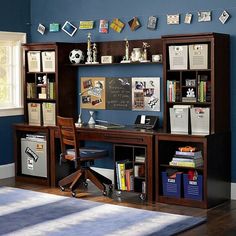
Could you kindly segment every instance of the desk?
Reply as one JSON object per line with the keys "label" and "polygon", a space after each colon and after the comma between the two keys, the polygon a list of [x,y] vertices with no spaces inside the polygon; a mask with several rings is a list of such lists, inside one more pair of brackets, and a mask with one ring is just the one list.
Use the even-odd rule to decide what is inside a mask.
{"label": "desk", "polygon": [[[135,129],[133,128],[111,129],[106,130],[87,127],[81,127],[77,129],[78,133],[78,137],[80,141],[94,141],[125,144],[140,145],[146,146],[146,155],[147,153],[146,160],[146,181],[147,201],[154,201],[155,199],[154,192],[155,194],[154,187],[154,138],[155,132],[151,131]],[[58,162],[58,158],[56,156],[56,152],[55,148],[56,140],[59,136],[58,129],[57,127],[50,127],[50,156],[51,160],[50,167],[50,178],[51,186],[55,187],[57,183],[56,182],[56,162]]]}

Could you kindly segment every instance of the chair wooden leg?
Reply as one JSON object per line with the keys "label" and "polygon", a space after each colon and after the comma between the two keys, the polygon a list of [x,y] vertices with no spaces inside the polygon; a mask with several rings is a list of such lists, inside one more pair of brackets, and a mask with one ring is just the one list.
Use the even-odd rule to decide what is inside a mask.
{"label": "chair wooden leg", "polygon": [[92,175],[97,176],[95,177],[101,181],[101,182],[105,184],[110,185],[112,184],[112,181],[106,177],[97,172],[96,173],[93,169],[89,168],[89,170],[94,174]]}
{"label": "chair wooden leg", "polygon": [[79,175],[81,172],[81,170],[77,170],[77,171],[73,173],[68,176],[67,176],[61,180],[60,180],[58,184],[60,185],[58,186],[65,186],[69,184],[70,183],[72,183],[76,175]]}
{"label": "chair wooden leg", "polygon": [[72,190],[74,186],[80,178],[82,176],[82,172],[80,171],[73,181],[69,188]]}
{"label": "chair wooden leg", "polygon": [[106,189],[104,184],[102,184],[99,180],[93,173],[91,170],[92,169],[87,169],[85,170],[87,178],[91,180],[101,191],[105,191],[105,189]]}

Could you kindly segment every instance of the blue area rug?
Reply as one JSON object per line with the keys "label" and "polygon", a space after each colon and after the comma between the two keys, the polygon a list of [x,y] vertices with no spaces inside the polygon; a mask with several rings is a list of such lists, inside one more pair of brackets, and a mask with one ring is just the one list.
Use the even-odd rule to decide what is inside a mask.
{"label": "blue area rug", "polygon": [[204,218],[179,215],[138,209],[133,208],[95,202],[50,194],[8,187],[0,187],[0,235],[12,235],[16,236],[35,235],[70,235],[83,236],[87,235],[92,236],[108,236],[128,235],[126,236],[155,235],[162,236],[173,235],[200,224],[204,222]]}

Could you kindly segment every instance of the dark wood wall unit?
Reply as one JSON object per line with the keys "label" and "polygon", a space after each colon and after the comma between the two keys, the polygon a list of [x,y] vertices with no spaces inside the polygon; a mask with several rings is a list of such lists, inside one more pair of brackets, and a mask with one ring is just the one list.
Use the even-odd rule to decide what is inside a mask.
{"label": "dark wood wall unit", "polygon": [[[216,33],[202,33],[204,34],[172,35],[162,36],[163,44],[163,81],[164,105],[163,126],[165,133],[156,135],[156,153],[155,157],[156,169],[156,200],[160,202],[205,208],[209,208],[221,203],[230,199],[230,162],[231,156],[230,111],[230,55],[229,51],[230,39],[229,35]],[[210,126],[209,135],[191,135],[192,131],[189,128],[189,134],[171,134],[170,113],[169,109],[176,105],[189,105],[196,107],[210,108]],[[162,172],[168,169],[176,169],[186,174],[190,170],[197,171],[203,178],[203,196],[202,200],[186,199],[182,193],[181,197],[168,197],[163,192]],[[208,44],[208,63],[207,68],[201,69],[191,69],[189,59],[187,69],[176,69],[170,68],[170,63],[169,46],[201,45],[202,44]],[[184,167],[169,165],[169,163],[175,155],[175,151],[182,146],[193,146],[202,152],[203,160],[203,166],[196,168]],[[198,82],[199,76],[204,75],[210,86],[208,97],[202,101],[198,99],[198,93],[195,102],[183,99],[186,93],[186,79],[191,79],[195,80],[195,92],[199,93],[199,86]],[[170,101],[166,98],[169,96],[168,85],[170,80],[179,81],[180,87],[178,97],[175,101]],[[184,191],[183,185],[180,191]]]}
{"label": "dark wood wall unit", "polygon": [[[156,161],[156,167],[155,171],[156,175],[156,200],[159,202],[183,205],[188,206],[204,208],[209,208],[226,201],[230,199],[230,149],[229,151],[230,138],[229,134],[214,134],[206,136],[187,135],[169,134],[161,134],[156,135],[156,157],[159,157]],[[200,202],[199,200],[185,199],[183,195],[183,185],[182,188],[182,196],[179,198],[164,196],[162,188],[163,187],[162,182],[161,172],[169,168],[176,169],[186,174],[191,169],[196,171],[203,176],[203,198]],[[168,165],[178,147],[187,145],[194,146],[201,150],[203,155],[204,163],[202,167],[195,168],[183,167],[175,167]]]}
{"label": "dark wood wall unit", "polygon": [[[66,43],[33,43],[29,44],[23,44],[24,78],[24,96],[25,122],[28,122],[28,110],[27,103],[32,102],[37,102],[42,104],[44,102],[51,102],[56,104],[56,115],[68,116],[77,119],[78,114],[77,101],[78,94],[77,93],[77,80],[76,78],[77,72],[76,68],[68,67],[69,61],[69,54],[74,48],[78,48],[78,44]],[[48,77],[52,77],[55,83],[55,99],[39,99],[38,97],[34,98],[27,98],[27,82],[31,82],[37,79],[37,76],[42,76],[47,75]],[[28,66],[27,53],[30,51],[41,51],[39,52],[48,51],[55,51],[55,72],[43,72],[41,68],[41,72],[28,72]]]}
{"label": "dark wood wall unit", "polygon": [[[230,62],[229,64],[230,56],[229,51],[230,39],[229,35],[216,33],[206,33],[202,34],[182,35],[172,35],[162,36],[163,44],[163,74],[164,82],[163,80],[164,90],[164,114],[163,125],[166,131],[170,133],[170,119],[169,108],[176,104],[188,104],[196,106],[209,107],[210,109],[211,128],[211,133],[230,131],[230,97],[229,95],[230,91],[229,86],[230,76],[229,72]],[[189,69],[185,70],[170,70],[169,65],[169,54],[168,47],[172,45],[190,45],[193,44],[208,44],[208,68],[201,70],[194,69],[194,70]],[[211,84],[210,101],[202,102],[183,102],[182,99],[184,95],[182,92],[183,83],[190,73],[195,73],[195,79],[198,75],[207,74]],[[172,80],[176,79],[180,81],[180,100],[175,102],[167,102],[167,80]]]}

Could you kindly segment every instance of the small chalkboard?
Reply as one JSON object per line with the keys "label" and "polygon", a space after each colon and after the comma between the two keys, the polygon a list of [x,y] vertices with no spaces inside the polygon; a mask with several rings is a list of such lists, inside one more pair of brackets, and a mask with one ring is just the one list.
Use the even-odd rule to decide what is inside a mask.
{"label": "small chalkboard", "polygon": [[111,110],[131,110],[132,106],[132,83],[131,78],[121,78],[115,77],[117,78],[106,78],[106,109]]}

